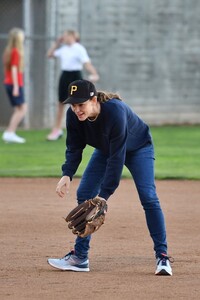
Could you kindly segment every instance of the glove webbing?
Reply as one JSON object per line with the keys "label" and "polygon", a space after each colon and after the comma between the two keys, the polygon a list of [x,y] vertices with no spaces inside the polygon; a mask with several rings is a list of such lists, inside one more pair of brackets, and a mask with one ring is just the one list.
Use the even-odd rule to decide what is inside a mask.
{"label": "glove webbing", "polygon": [[80,232],[85,229],[85,226],[87,222],[86,218],[89,213],[95,208],[93,207],[95,206],[91,205],[86,208],[86,211],[84,207],[83,207],[76,213],[75,214],[73,213],[71,218],[70,219],[68,215],[67,221],[69,218],[68,228],[71,229],[72,229],[73,233]]}

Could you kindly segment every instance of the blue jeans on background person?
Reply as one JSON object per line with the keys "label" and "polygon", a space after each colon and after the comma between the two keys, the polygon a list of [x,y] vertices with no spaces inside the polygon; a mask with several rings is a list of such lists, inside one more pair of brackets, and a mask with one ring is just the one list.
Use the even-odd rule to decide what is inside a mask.
{"label": "blue jeans on background person", "polygon": [[[126,167],[129,169],[135,183],[141,203],[145,212],[146,220],[149,231],[154,243],[155,256],[159,257],[161,253],[167,254],[167,248],[166,233],[164,217],[156,192],[154,176],[154,149],[153,144],[149,143],[141,148],[131,152],[127,152],[125,162]],[[77,199],[79,204],[86,200],[94,197],[99,193],[101,184],[103,180],[106,168],[108,157],[99,150],[95,149],[84,173],[77,191]],[[89,245],[91,236],[84,238],[76,237],[75,252],[78,257],[83,258],[88,258]]]}
{"label": "blue jeans on background person", "polygon": [[18,106],[22,105],[25,101],[24,96],[24,89],[23,87],[19,87],[19,95],[17,96],[13,96],[13,85],[8,84],[4,84],[6,91],[10,101],[11,106]]}

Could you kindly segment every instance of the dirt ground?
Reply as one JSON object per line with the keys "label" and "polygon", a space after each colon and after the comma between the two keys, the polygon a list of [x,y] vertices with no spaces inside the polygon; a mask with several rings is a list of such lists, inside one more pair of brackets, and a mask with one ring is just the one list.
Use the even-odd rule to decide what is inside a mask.
{"label": "dirt ground", "polygon": [[139,202],[135,188],[131,180],[122,180],[120,186],[108,202],[109,210],[106,218],[106,222],[98,232],[94,233],[91,244],[90,257],[90,273],[63,272],[52,268],[46,262],[48,257],[63,257],[73,246],[74,237],[67,227],[63,217],[76,205],[75,198],[75,191],[80,180],[76,179],[72,182],[70,196],[66,199],[59,199],[55,193],[55,187],[58,179],[17,179],[0,178],[0,299],[30,299],[107,299],[112,300],[131,299],[188,299],[200,299],[200,181],[157,181],[157,189],[166,220],[169,248],[169,252],[174,258],[172,277],[154,276],[155,262],[152,243],[146,225],[143,210]]}

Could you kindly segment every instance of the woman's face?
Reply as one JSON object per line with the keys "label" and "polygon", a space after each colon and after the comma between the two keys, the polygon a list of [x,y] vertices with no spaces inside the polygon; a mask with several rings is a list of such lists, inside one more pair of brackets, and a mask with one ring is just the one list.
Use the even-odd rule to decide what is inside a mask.
{"label": "woman's face", "polygon": [[72,111],[75,113],[79,120],[80,121],[84,121],[89,117],[93,117],[95,113],[96,110],[95,110],[97,103],[96,97],[91,98],[93,99],[88,100],[83,103],[77,104],[71,104]]}
{"label": "woman's face", "polygon": [[74,43],[75,41],[75,37],[71,34],[67,32],[66,31],[63,35],[63,39],[64,43],[67,43],[65,44],[70,45]]}

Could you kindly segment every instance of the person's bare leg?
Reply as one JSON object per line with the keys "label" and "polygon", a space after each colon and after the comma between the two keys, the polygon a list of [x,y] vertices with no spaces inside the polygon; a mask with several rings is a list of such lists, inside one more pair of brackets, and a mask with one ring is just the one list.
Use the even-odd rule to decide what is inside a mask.
{"label": "person's bare leg", "polygon": [[62,124],[63,116],[65,108],[63,104],[59,102],[58,104],[56,118],[55,125],[52,130],[50,134],[47,137],[48,140],[56,140],[62,136],[63,135],[62,128]]}
{"label": "person's bare leg", "polygon": [[59,102],[58,104],[57,113],[55,126],[54,128],[59,130],[62,129],[62,123],[64,111],[64,106],[63,104]]}
{"label": "person's bare leg", "polygon": [[20,105],[15,107],[14,110],[14,111],[10,119],[9,124],[6,130],[8,132],[15,132],[18,126],[21,122],[25,116],[25,115],[27,111],[27,105],[28,104],[24,103]]}
{"label": "person's bare leg", "polygon": [[27,104],[25,103],[21,104],[21,105],[14,107],[14,111],[10,119],[9,124],[7,128],[4,132],[2,136],[2,138],[5,142],[14,143],[25,143],[26,141],[25,139],[17,135],[16,135],[15,131],[16,131],[18,126],[23,119],[27,111]]}

